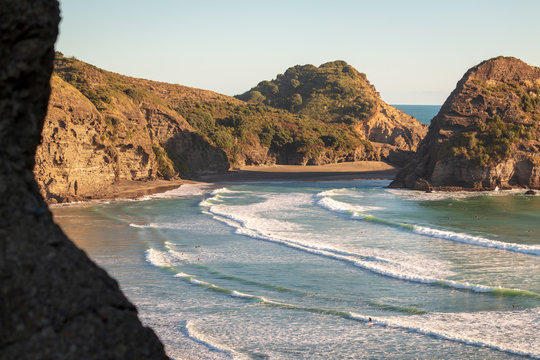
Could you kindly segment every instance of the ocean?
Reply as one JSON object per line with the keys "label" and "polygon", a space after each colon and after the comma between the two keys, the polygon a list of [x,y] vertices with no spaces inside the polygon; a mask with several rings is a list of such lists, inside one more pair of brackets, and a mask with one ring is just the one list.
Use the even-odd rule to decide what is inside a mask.
{"label": "ocean", "polygon": [[440,110],[441,106],[437,105],[391,105],[412,116],[416,117],[419,122],[430,125],[432,119]]}
{"label": "ocean", "polygon": [[189,184],[168,192],[145,197],[139,200],[102,202],[52,207],[56,220],[71,238],[116,279],[127,296],[138,308],[141,320],[156,331],[173,359],[497,359],[540,358],[540,197],[523,195],[523,190],[482,192],[428,193],[387,188],[387,180],[363,180],[359,181],[282,182],[223,184]]}

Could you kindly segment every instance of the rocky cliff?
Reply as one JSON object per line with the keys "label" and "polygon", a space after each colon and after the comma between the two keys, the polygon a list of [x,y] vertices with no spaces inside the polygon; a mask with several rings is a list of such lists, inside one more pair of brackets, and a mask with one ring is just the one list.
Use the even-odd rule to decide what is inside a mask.
{"label": "rocky cliff", "polygon": [[[50,77],[53,69],[54,43],[60,18],[56,0],[0,0],[0,144],[0,290],[0,359],[167,359],[162,345],[151,329],[143,327],[138,318],[136,309],[121,292],[116,281],[111,278],[68,239],[54,222],[46,204],[41,196],[33,176],[34,154],[39,142],[50,92]],[[77,105],[88,109],[88,122],[97,115],[83,98]],[[78,123],[66,125],[64,130],[77,133],[82,131]]]}
{"label": "rocky cliff", "polygon": [[385,160],[398,165],[406,161],[426,132],[426,127],[411,117],[383,102],[366,77],[342,61],[325,64],[317,68],[310,65],[292,68],[273,82],[264,82],[259,86],[266,96],[254,89],[238,99],[209,91],[124,76],[103,70],[73,58],[67,58],[57,52],[55,62],[55,72],[51,80],[52,94],[43,131],[43,142],[37,151],[35,174],[43,196],[51,203],[110,196],[119,181],[141,181],[173,177],[194,178],[207,173],[225,172],[231,167],[246,165],[279,164],[320,164],[360,160]]}
{"label": "rocky cliff", "polygon": [[540,68],[530,66],[518,59],[510,57],[497,57],[483,62],[467,71],[432,122],[426,137],[419,146],[416,159],[408,166],[398,173],[391,186],[421,189],[435,188],[450,189],[486,189],[518,187],[540,188]]}
{"label": "rocky cliff", "polygon": [[180,171],[183,176],[192,176],[209,172],[224,172],[228,170],[229,164],[225,153],[206,141],[189,125],[185,119],[147,88],[159,87],[160,91],[167,91],[165,84],[148,82],[141,80],[132,85],[135,80],[107,72],[75,60],[57,56],[55,62],[55,72],[51,79],[52,92],[43,131],[43,141],[36,153],[35,175],[44,197],[50,202],[58,202],[111,196],[112,185],[124,180],[139,181],[176,177]]}
{"label": "rocky cliff", "polygon": [[[368,142],[363,155],[364,159],[385,160],[395,163],[400,163],[398,154],[405,155],[416,150],[419,143],[426,134],[428,128],[423,124],[419,123],[416,119],[385,103],[365,75],[343,61],[333,61],[319,66],[307,65],[291,67],[271,81],[264,81],[237,98],[253,103],[260,103],[288,110],[293,113],[313,118],[328,124],[341,127],[344,132],[352,131],[356,137]],[[402,164],[408,156],[401,156]]]}

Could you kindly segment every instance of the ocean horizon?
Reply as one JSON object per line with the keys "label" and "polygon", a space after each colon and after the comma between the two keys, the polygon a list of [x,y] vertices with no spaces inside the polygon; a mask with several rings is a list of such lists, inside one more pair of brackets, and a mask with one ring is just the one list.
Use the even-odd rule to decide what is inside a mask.
{"label": "ocean horizon", "polygon": [[433,117],[437,115],[442,105],[401,105],[391,105],[400,110],[401,110],[407,114],[413,116],[420,122],[429,125]]}

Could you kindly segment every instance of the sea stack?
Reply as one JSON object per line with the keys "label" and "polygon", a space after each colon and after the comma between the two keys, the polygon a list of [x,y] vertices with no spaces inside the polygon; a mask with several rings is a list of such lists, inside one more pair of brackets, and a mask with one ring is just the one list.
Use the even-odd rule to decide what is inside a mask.
{"label": "sea stack", "polygon": [[475,190],[520,187],[539,189],[540,183],[540,68],[531,66],[518,59],[511,57],[498,57],[483,62],[467,71],[443,105],[437,116],[433,119],[426,136],[419,146],[415,159],[397,174],[390,187],[424,190],[432,188],[442,190]]}

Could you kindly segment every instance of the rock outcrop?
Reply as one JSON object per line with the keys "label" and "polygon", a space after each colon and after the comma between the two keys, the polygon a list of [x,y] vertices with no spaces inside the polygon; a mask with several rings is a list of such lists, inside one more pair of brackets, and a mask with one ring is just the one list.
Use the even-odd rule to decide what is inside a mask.
{"label": "rock outcrop", "polygon": [[261,103],[320,120],[328,124],[340,124],[345,131],[353,129],[356,135],[369,143],[359,160],[384,160],[394,163],[404,163],[408,155],[416,150],[418,145],[427,132],[427,126],[419,122],[413,117],[385,103],[365,75],[343,61],[333,61],[319,66],[307,65],[291,67],[271,81],[264,81],[237,98],[254,103]]}
{"label": "rock outcrop", "polygon": [[[52,220],[52,216],[40,193],[33,176],[34,154],[39,142],[50,92],[50,76],[53,69],[54,47],[60,16],[56,0],[0,0],[0,119],[0,258],[0,358],[7,359],[167,359],[162,345],[151,329],[143,327],[137,316],[137,310],[122,294],[117,283],[87,257],[84,252],[75,247]],[[81,99],[80,107],[89,107],[88,114],[97,116],[86,102]],[[80,129],[76,123],[65,127],[78,133]]]}
{"label": "rock outcrop", "polygon": [[67,58],[58,52],[55,61],[55,73],[51,80],[52,94],[43,132],[43,142],[37,152],[35,173],[43,196],[51,203],[112,196],[115,185],[122,181],[143,181],[170,177],[195,178],[210,173],[226,172],[230,167],[249,165],[289,164],[302,165],[316,165],[346,161],[369,160],[382,160],[401,165],[409,158],[426,132],[426,126],[382,101],[364,75],[342,61],[325,64],[318,68],[309,65],[290,69],[273,82],[264,82],[259,86],[264,95],[254,89],[240,99],[205,90],[129,77],[106,71],[73,58]]}
{"label": "rock outcrop", "polygon": [[[116,184],[122,181],[143,181],[181,176],[194,176],[215,172],[226,172],[230,167],[225,153],[203,139],[178,112],[172,110],[153,94],[140,89],[129,84],[130,78],[122,90],[118,90],[118,85],[125,77],[108,73],[80,62],[57,56],[55,70],[51,80],[52,92],[43,131],[43,141],[36,153],[35,175],[43,196],[50,202],[59,202],[110,197]],[[139,80],[142,85],[159,86],[143,80]],[[66,81],[70,81],[79,86],[80,90]]]}
{"label": "rock outcrop", "polygon": [[517,187],[540,188],[540,68],[530,66],[518,59],[509,57],[497,57],[483,62],[467,71],[432,122],[426,137],[419,146],[416,160],[398,173],[390,187],[402,187],[426,190],[430,188],[450,189],[469,189],[473,190]]}

